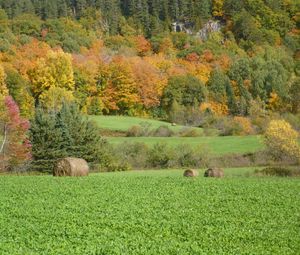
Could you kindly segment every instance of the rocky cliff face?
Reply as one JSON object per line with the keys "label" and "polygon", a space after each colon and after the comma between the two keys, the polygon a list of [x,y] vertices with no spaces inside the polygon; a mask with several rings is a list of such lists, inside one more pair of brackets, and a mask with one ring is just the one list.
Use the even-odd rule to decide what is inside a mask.
{"label": "rocky cliff face", "polygon": [[200,40],[207,40],[210,33],[216,32],[220,32],[221,28],[221,23],[218,21],[209,20],[203,27],[196,35],[202,39]]}
{"label": "rocky cliff face", "polygon": [[[196,36],[200,38],[202,40],[207,40],[209,36],[209,34],[214,32],[218,32],[220,31],[222,26],[221,25],[220,21],[209,20],[196,34]],[[173,23],[172,24],[172,28],[173,32],[184,32],[188,34],[193,34],[193,24],[189,22],[175,22]]]}
{"label": "rocky cliff face", "polygon": [[184,32],[188,34],[192,34],[193,23],[189,22],[174,22],[173,24],[172,22],[172,26],[173,32]]}

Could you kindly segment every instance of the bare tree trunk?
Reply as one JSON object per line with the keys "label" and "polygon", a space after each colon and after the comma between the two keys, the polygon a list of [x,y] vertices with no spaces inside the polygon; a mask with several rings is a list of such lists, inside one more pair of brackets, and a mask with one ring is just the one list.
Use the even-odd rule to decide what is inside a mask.
{"label": "bare tree trunk", "polygon": [[5,124],[4,129],[4,136],[3,141],[0,148],[0,154],[3,152],[4,148],[7,138],[7,124]]}
{"label": "bare tree trunk", "polygon": [[0,157],[2,153],[3,155],[3,160],[1,160],[2,162],[2,166],[0,166],[0,171],[5,170],[5,162],[4,157],[5,159],[4,151],[5,145],[7,141],[7,124],[5,124],[4,127],[4,135],[2,143],[0,149]]}

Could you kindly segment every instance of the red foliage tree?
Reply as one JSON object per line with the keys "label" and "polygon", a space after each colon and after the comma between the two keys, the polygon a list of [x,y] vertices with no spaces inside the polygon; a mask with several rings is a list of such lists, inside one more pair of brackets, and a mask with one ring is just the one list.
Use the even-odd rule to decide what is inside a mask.
{"label": "red foliage tree", "polygon": [[11,96],[7,96],[3,101],[2,107],[0,115],[0,123],[2,127],[3,131],[3,137],[2,142],[0,145],[0,156],[2,163],[0,168],[6,170],[7,168],[12,169],[21,165],[26,161],[31,158],[31,145],[27,137],[27,132],[30,126],[29,121],[21,118],[19,108]]}

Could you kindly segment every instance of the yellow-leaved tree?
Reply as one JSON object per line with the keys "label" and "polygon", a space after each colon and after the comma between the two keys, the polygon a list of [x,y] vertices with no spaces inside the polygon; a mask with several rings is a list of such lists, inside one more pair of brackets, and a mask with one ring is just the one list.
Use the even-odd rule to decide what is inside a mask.
{"label": "yellow-leaved tree", "polygon": [[6,79],[6,75],[3,68],[1,64],[0,65],[0,96],[7,96],[8,94],[8,90],[6,86],[5,79]]}
{"label": "yellow-leaved tree", "polygon": [[40,103],[45,109],[55,111],[59,111],[62,107],[64,103],[70,103],[75,101],[72,91],[69,91],[64,88],[56,87],[52,87],[48,90],[47,90],[40,95],[40,99],[39,101]]}
{"label": "yellow-leaved tree", "polygon": [[287,122],[283,120],[272,120],[269,125],[265,133],[264,137],[264,141],[270,155],[272,155],[275,160],[281,160],[284,158],[288,158],[300,162],[300,147],[298,141],[299,135],[297,131],[293,129],[291,125]]}
{"label": "yellow-leaved tree", "polygon": [[60,51],[49,51],[45,58],[40,58],[37,62],[36,66],[32,69],[28,71],[28,75],[31,83],[31,89],[34,96],[36,100],[39,100],[41,95],[51,88],[55,88],[56,87],[65,89],[67,91],[74,91],[74,80],[71,55]]}

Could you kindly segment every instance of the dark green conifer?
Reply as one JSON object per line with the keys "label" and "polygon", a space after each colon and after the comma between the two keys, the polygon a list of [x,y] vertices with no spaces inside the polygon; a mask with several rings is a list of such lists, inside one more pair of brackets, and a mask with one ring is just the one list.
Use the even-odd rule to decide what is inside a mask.
{"label": "dark green conifer", "polygon": [[105,148],[106,141],[102,139],[95,124],[86,117],[81,114],[76,105],[66,105],[66,103],[58,113],[48,113],[41,109],[37,109],[30,131],[30,139],[32,143],[32,152],[34,169],[39,171],[50,172],[53,170],[53,166],[56,160],[66,157],[73,157],[82,158],[91,164],[96,164],[105,165],[108,159]]}

